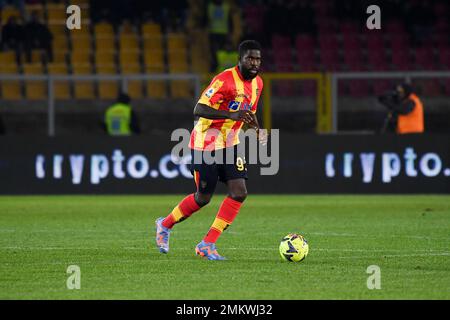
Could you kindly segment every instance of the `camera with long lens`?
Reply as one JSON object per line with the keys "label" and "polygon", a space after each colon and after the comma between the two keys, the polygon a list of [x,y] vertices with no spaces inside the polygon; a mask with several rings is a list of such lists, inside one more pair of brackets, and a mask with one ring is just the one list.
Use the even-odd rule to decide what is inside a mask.
{"label": "camera with long lens", "polygon": [[395,105],[397,105],[401,102],[400,99],[398,92],[399,91],[393,90],[391,91],[389,91],[379,96],[378,99],[379,102],[384,105],[389,109],[393,109]]}

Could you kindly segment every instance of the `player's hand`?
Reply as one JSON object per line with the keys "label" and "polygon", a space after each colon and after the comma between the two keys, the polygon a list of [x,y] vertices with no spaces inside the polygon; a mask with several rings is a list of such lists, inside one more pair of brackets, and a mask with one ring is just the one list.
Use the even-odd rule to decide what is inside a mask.
{"label": "player's hand", "polygon": [[234,120],[235,121],[242,121],[247,124],[251,124],[253,121],[253,117],[251,116],[251,112],[247,110],[240,110],[236,112],[232,112],[230,115],[230,119]]}
{"label": "player's hand", "polygon": [[268,133],[266,129],[258,129],[257,132],[258,136],[258,140],[264,147],[267,144],[268,140]]}

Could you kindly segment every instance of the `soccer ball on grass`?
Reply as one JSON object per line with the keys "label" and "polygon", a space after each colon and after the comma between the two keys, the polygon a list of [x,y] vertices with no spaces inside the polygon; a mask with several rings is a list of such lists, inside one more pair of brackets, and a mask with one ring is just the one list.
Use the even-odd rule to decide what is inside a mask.
{"label": "soccer ball on grass", "polygon": [[305,238],[301,235],[293,233],[290,233],[284,237],[281,241],[279,248],[280,255],[283,260],[293,262],[299,262],[305,259],[309,251],[309,247],[308,243]]}

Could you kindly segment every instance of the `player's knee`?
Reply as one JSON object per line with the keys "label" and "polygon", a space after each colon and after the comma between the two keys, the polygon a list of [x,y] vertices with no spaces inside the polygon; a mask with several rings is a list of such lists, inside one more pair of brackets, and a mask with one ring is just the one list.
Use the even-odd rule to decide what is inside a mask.
{"label": "player's knee", "polygon": [[201,207],[205,206],[206,205],[209,203],[212,197],[211,195],[206,194],[202,194],[197,192],[195,195],[195,199],[197,204]]}
{"label": "player's knee", "polygon": [[236,201],[240,202],[244,202],[247,196],[247,191],[245,190],[237,190],[239,191],[234,191],[230,192],[229,197]]}

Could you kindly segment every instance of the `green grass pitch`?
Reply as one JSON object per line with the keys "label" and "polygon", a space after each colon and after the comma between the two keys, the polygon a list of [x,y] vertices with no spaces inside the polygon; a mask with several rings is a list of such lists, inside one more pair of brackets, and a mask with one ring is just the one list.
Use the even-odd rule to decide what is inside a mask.
{"label": "green grass pitch", "polygon": [[[250,195],[233,224],[221,237],[217,244],[220,253],[227,257],[228,261],[207,261],[195,256],[194,247],[203,237],[214,219],[224,195],[216,195],[211,203],[189,219],[175,226],[171,238],[169,255],[160,254],[154,244],[154,222],[157,217],[167,214],[184,196],[76,196],[0,197],[0,299],[274,299],[450,299],[450,197],[433,195],[408,196],[332,196],[288,195],[282,196]],[[277,251],[281,237],[290,232],[302,233],[310,243],[309,256],[301,263],[282,262]],[[76,264],[81,270],[81,289],[67,289],[67,267]],[[381,289],[368,290],[367,285],[369,265],[379,265],[381,273]]]}

